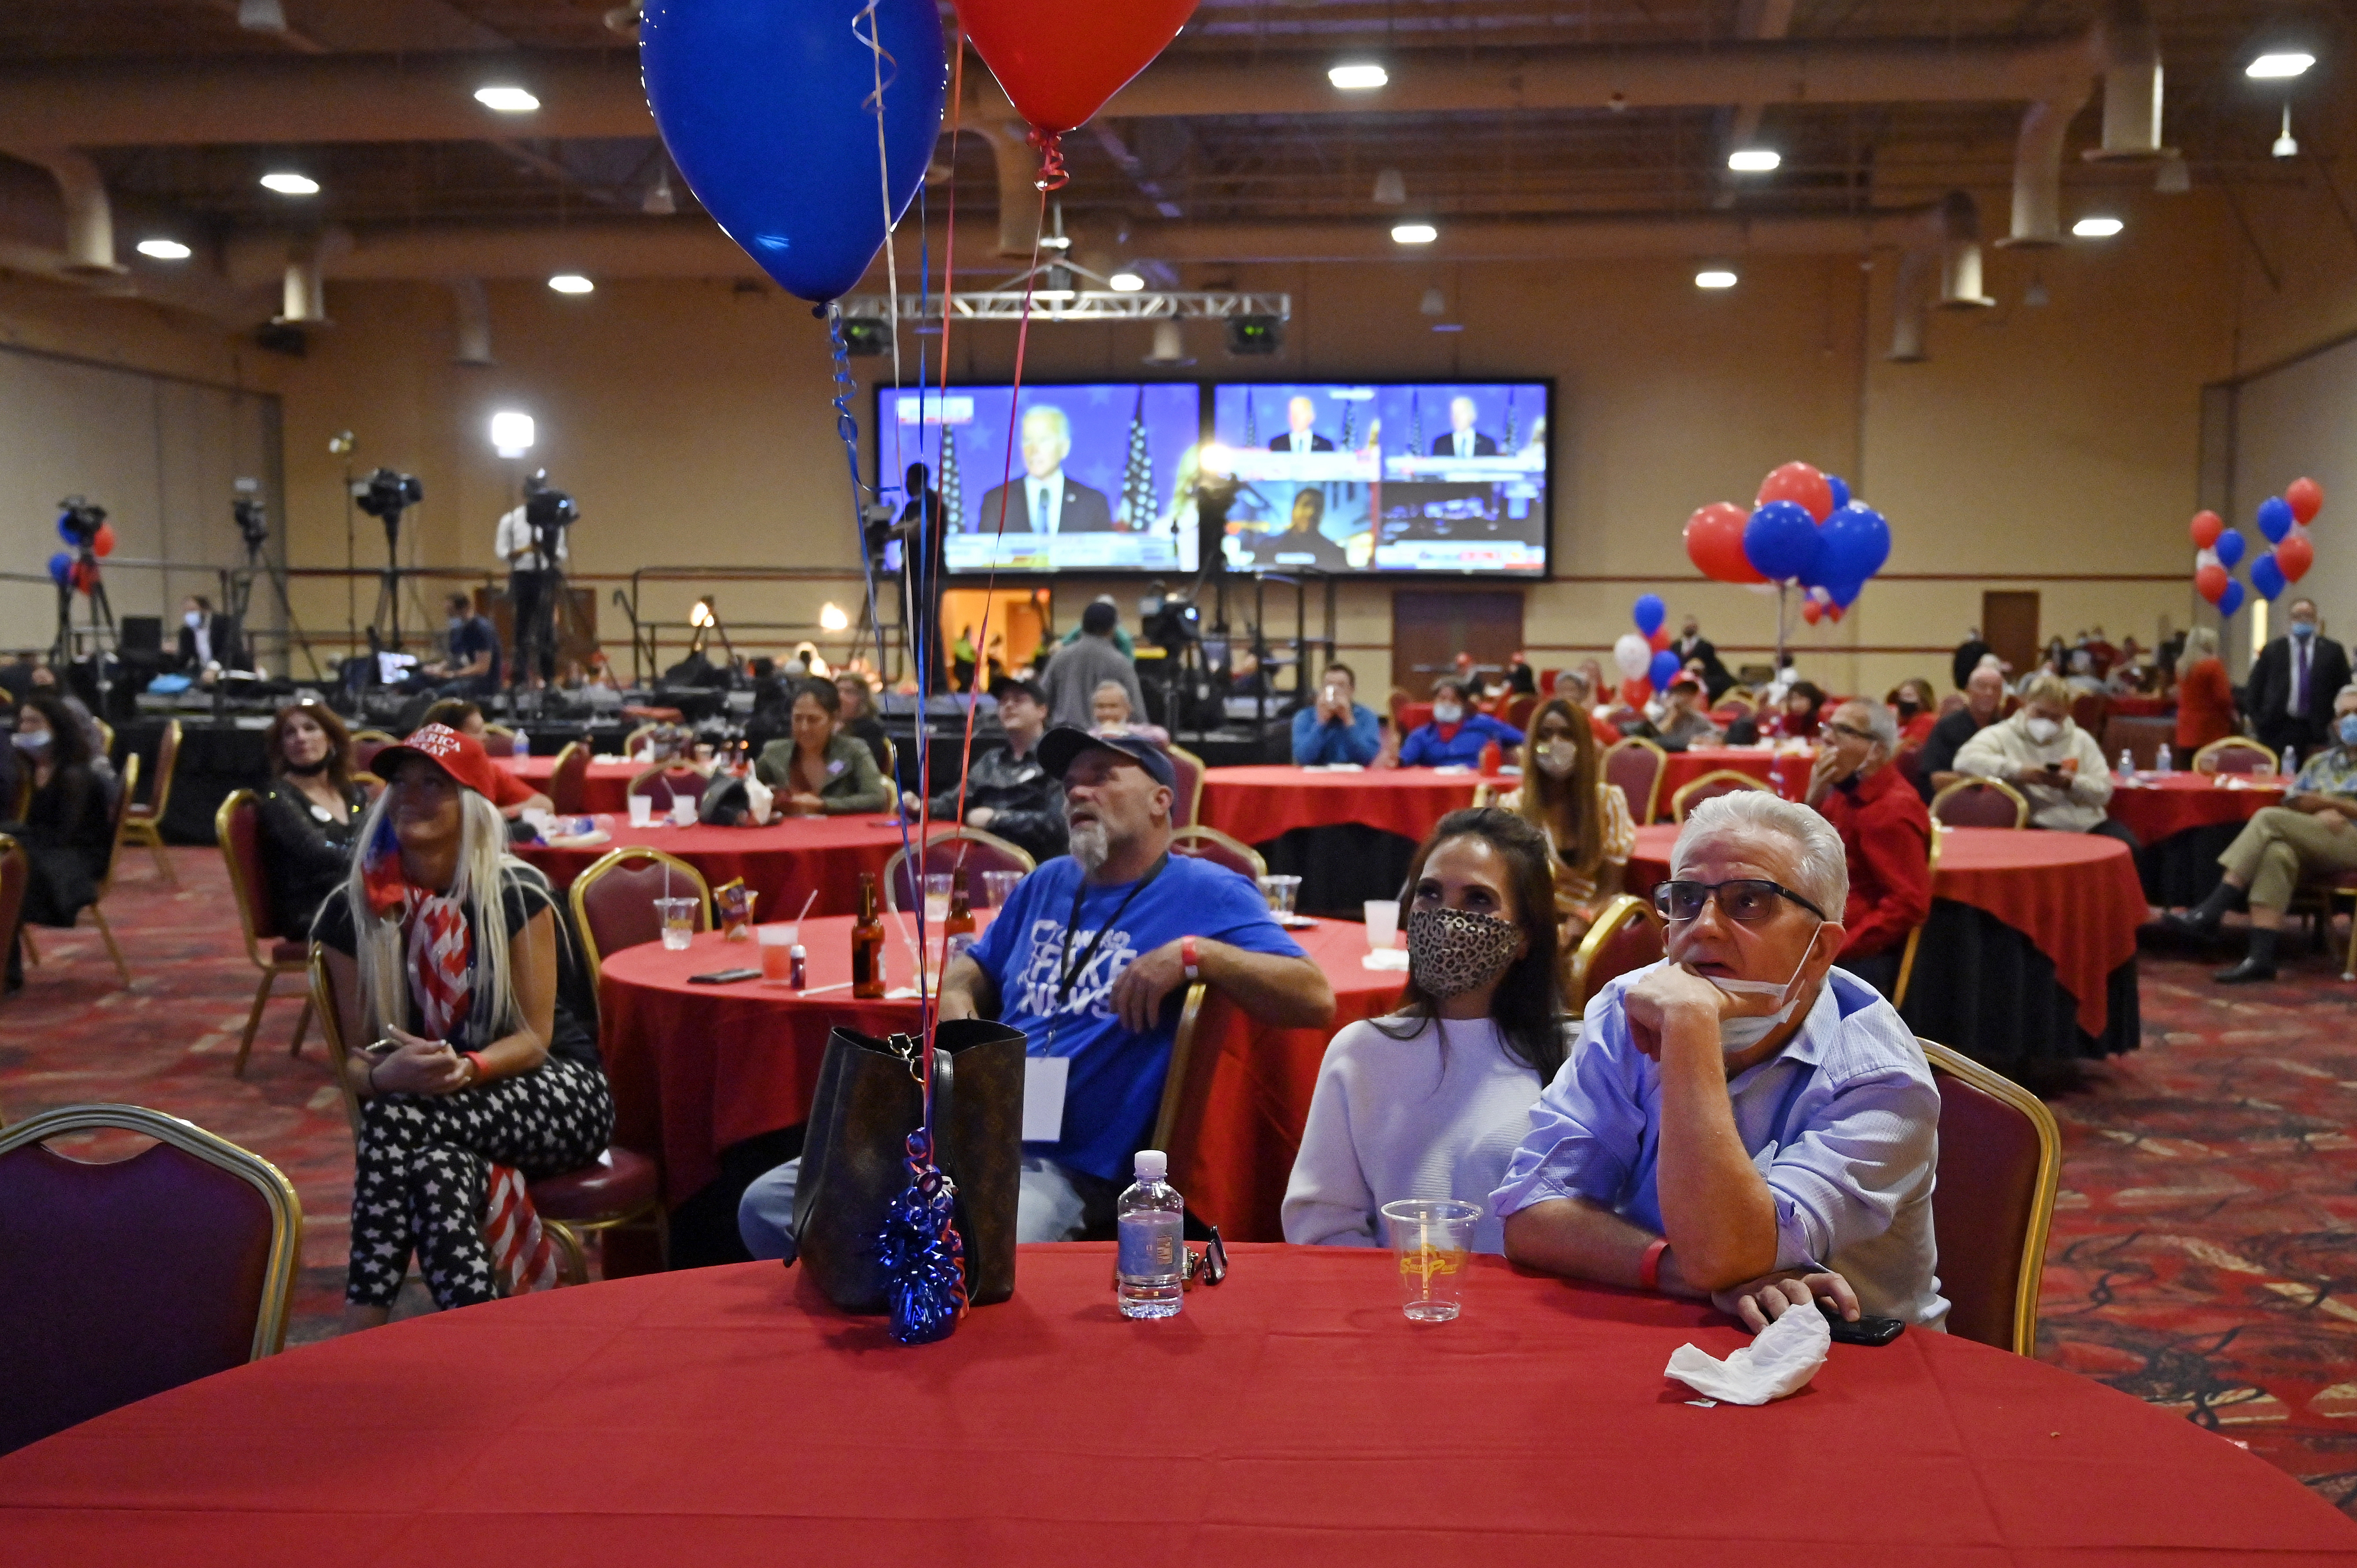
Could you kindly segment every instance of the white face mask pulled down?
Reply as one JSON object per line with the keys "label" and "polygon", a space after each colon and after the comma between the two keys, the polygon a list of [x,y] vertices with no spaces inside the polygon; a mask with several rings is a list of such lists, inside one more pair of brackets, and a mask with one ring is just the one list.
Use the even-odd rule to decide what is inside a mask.
{"label": "white face mask pulled down", "polygon": [[1720,1024],[1722,1051],[1727,1055],[1739,1054],[1765,1038],[1791,1018],[1799,998],[1793,992],[1813,950],[1814,934],[1788,981],[1781,983],[1709,975],[1703,975],[1712,985],[1731,995],[1766,995],[1780,998],[1780,1006],[1771,1014],[1725,1018]]}

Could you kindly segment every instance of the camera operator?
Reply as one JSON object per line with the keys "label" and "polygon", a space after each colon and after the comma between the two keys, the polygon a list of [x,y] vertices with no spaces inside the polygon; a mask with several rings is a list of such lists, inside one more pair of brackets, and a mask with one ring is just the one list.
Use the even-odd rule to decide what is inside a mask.
{"label": "camera operator", "polygon": [[438,681],[440,695],[457,697],[486,697],[497,694],[500,687],[501,652],[496,630],[489,619],[474,612],[470,595],[454,591],[446,597],[448,613],[448,654],[443,661],[423,667],[418,673],[431,681]]}
{"label": "camera operator", "polygon": [[565,535],[574,510],[569,497],[548,487],[544,471],[537,471],[524,481],[524,503],[502,515],[496,528],[495,549],[510,571],[510,598],[514,625],[516,680],[537,690],[554,684],[555,673],[555,609],[563,566],[569,553]]}
{"label": "camera operator", "polygon": [[236,622],[230,616],[217,612],[206,596],[191,594],[183,598],[182,625],[178,635],[177,669],[205,684],[211,684],[222,669],[243,668],[243,653],[240,646]]}

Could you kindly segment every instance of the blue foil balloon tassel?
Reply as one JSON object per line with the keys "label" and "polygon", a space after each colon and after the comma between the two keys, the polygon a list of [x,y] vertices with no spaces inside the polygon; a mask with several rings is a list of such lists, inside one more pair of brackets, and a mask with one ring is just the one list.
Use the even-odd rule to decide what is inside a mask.
{"label": "blue foil balloon tassel", "polygon": [[930,1141],[921,1131],[909,1136],[908,1165],[912,1184],[889,1204],[876,1243],[886,1275],[892,1337],[905,1345],[929,1344],[950,1337],[967,1306],[962,1242],[953,1227],[954,1185],[931,1160]]}

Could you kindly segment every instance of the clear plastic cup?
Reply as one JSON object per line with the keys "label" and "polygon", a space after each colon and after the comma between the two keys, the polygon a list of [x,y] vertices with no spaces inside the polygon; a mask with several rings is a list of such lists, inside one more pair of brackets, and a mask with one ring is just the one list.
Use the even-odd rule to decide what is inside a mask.
{"label": "clear plastic cup", "polygon": [[691,897],[656,897],[653,901],[660,918],[662,944],[667,950],[680,950],[687,949],[691,944],[694,929],[694,916],[699,900],[692,896]]}
{"label": "clear plastic cup", "polygon": [[953,873],[927,873],[923,879],[923,889],[925,918],[929,928],[936,929],[947,918],[952,897]]}
{"label": "clear plastic cup", "polygon": [[1410,1199],[1384,1203],[1381,1210],[1390,1230],[1401,1285],[1405,1316],[1417,1322],[1444,1322],[1456,1318],[1461,1311],[1463,1284],[1469,1268],[1473,1230],[1484,1209],[1479,1204],[1455,1199]]}
{"label": "clear plastic cup", "polygon": [[697,822],[698,801],[694,797],[684,794],[674,795],[671,808],[671,815],[673,825],[683,828],[694,825]]}
{"label": "clear plastic cup", "polygon": [[995,908],[1003,907],[1022,877],[1022,873],[1006,870],[986,870],[982,875],[986,906]]}
{"label": "clear plastic cup", "polygon": [[789,983],[791,979],[791,950],[799,940],[799,923],[772,923],[755,926],[755,935],[759,950],[763,980],[768,983]]}
{"label": "clear plastic cup", "polygon": [[630,823],[633,828],[645,828],[652,824],[654,803],[651,797],[642,794],[632,794],[628,798]]}
{"label": "clear plastic cup", "polygon": [[1295,914],[1295,902],[1303,878],[1297,875],[1273,874],[1260,878],[1259,882],[1271,909],[1281,918],[1289,918]]}
{"label": "clear plastic cup", "polygon": [[1366,900],[1363,905],[1366,936],[1370,949],[1379,950],[1391,949],[1394,946],[1399,929],[1400,916],[1400,904],[1398,900]]}

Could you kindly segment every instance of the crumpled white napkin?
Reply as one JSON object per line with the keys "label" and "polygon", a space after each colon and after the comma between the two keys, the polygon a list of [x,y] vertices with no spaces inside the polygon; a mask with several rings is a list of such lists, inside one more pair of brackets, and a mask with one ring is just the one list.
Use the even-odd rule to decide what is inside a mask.
{"label": "crumpled white napkin", "polygon": [[1806,1385],[1827,1359],[1831,1341],[1829,1326],[1822,1313],[1813,1308],[1790,1308],[1760,1332],[1749,1346],[1734,1350],[1723,1362],[1687,1342],[1670,1357],[1663,1375],[1680,1380],[1707,1397],[1733,1404],[1758,1405],[1792,1394]]}
{"label": "crumpled white napkin", "polygon": [[1409,955],[1405,949],[1381,949],[1371,950],[1362,957],[1362,967],[1368,971],[1407,972],[1410,968]]}

